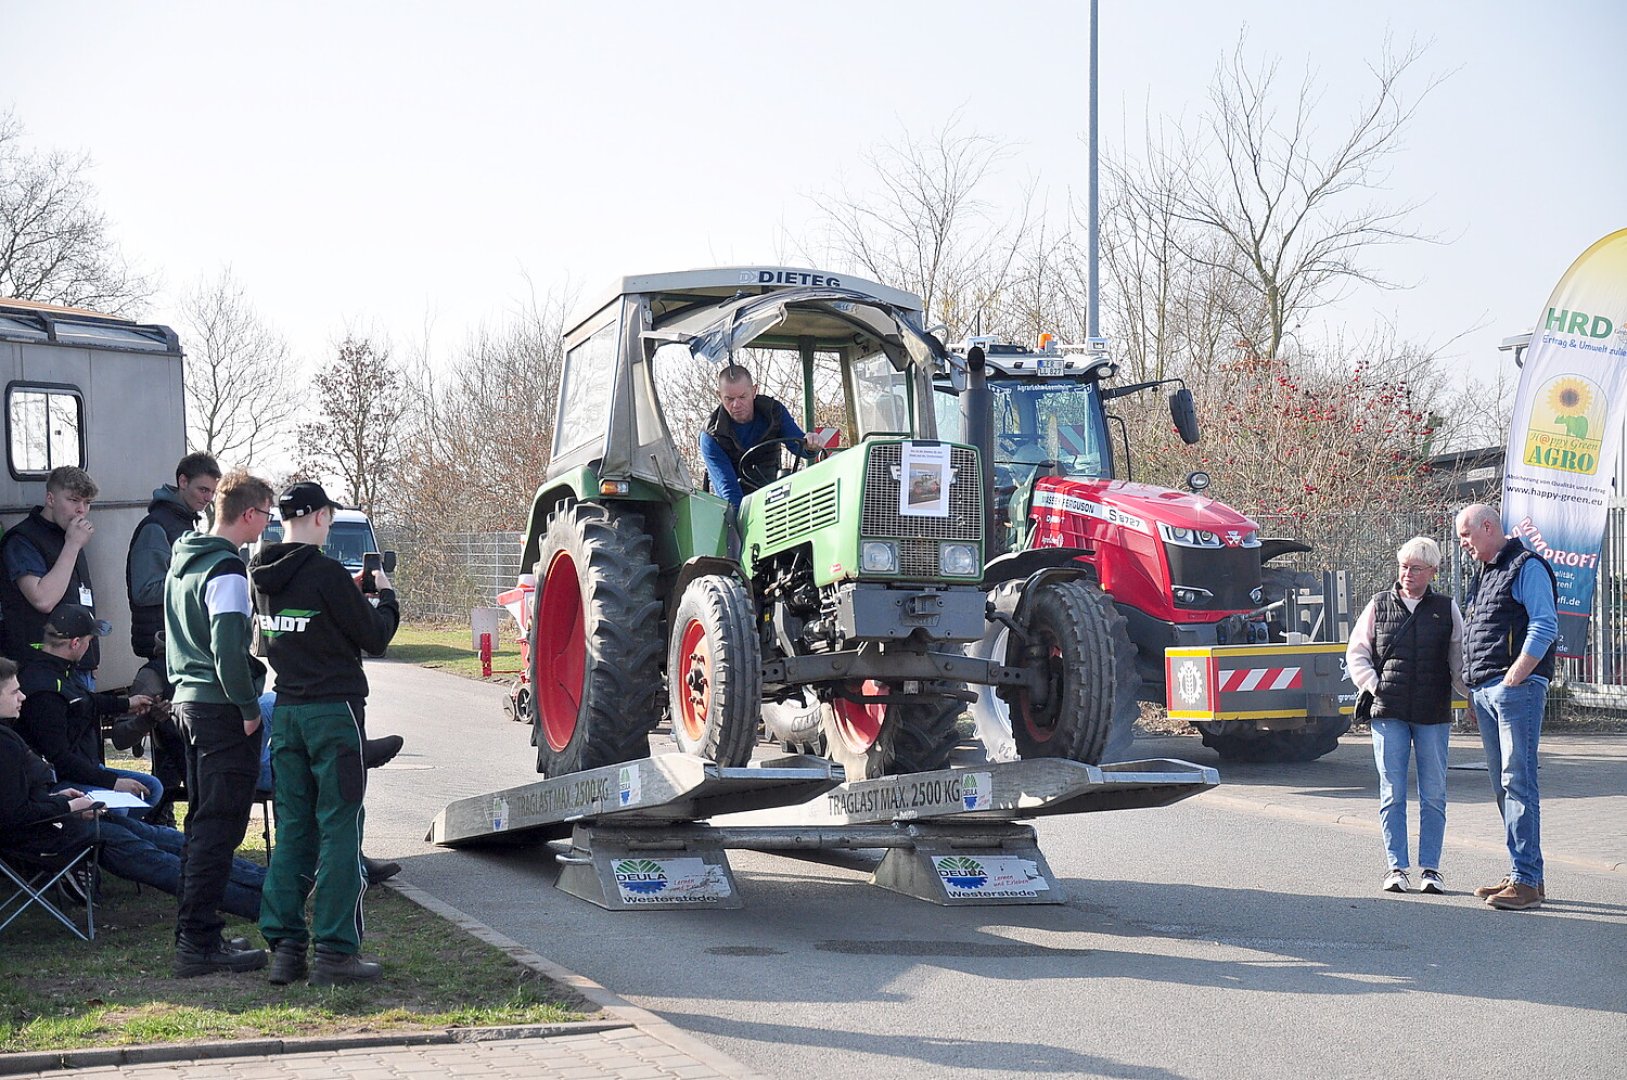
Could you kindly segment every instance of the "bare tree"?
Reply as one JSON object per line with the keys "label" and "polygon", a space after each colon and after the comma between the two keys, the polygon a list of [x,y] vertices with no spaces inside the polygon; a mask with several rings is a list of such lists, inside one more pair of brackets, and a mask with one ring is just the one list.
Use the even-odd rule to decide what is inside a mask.
{"label": "bare tree", "polygon": [[185,384],[190,449],[250,466],[278,440],[288,435],[287,425],[294,415],[298,398],[292,393],[293,373],[284,339],[262,321],[228,266],[212,280],[200,279],[182,300],[181,309],[187,349]]}
{"label": "bare tree", "polygon": [[[569,294],[550,294],[530,302],[517,317],[499,326],[479,328],[463,346],[453,364],[437,372],[426,354],[419,357],[410,381],[410,424],[402,448],[400,476],[389,502],[401,520],[465,521],[467,531],[524,529],[535,491],[544,478],[550,454],[563,359],[563,322],[572,301]],[[471,517],[471,493],[478,492],[478,517]]]}
{"label": "bare tree", "polygon": [[10,111],[0,114],[0,295],[40,302],[85,307],[118,315],[135,308],[151,294],[151,284],[127,265],[112,238],[107,219],[96,206],[96,191],[85,177],[92,165],[88,156],[52,152],[40,155],[23,147],[23,125]]}
{"label": "bare tree", "polygon": [[1319,136],[1326,127],[1320,89],[1308,71],[1284,114],[1277,109],[1277,63],[1249,64],[1242,39],[1216,72],[1201,136],[1175,147],[1180,158],[1162,171],[1183,178],[1171,193],[1175,218],[1198,227],[1197,236],[1219,244],[1192,243],[1187,233],[1173,237],[1190,260],[1232,279],[1247,304],[1229,312],[1237,335],[1255,356],[1277,358],[1285,338],[1308,310],[1334,300],[1351,284],[1395,287],[1368,263],[1374,249],[1397,242],[1428,239],[1408,224],[1417,204],[1386,202],[1378,196],[1389,161],[1402,147],[1402,135],[1421,102],[1439,81],[1429,81],[1415,98],[1404,93],[1423,52],[1415,47],[1396,55],[1388,50],[1372,70],[1373,94],[1330,141]]}
{"label": "bare tree", "polygon": [[921,295],[929,323],[944,323],[953,337],[972,329],[1009,284],[1028,228],[1032,186],[1009,216],[999,217],[980,190],[1008,153],[1003,145],[989,136],[958,131],[958,118],[953,118],[925,140],[907,134],[864,155],[877,190],[873,196],[856,195],[845,189],[834,195],[815,195],[813,200],[827,225],[832,254],[870,278]]}
{"label": "bare tree", "polygon": [[299,426],[300,473],[307,476],[337,475],[342,481],[348,498],[371,515],[386,484],[398,468],[408,402],[401,371],[391,362],[388,346],[375,346],[368,338],[345,337],[333,362],[315,376],[314,389],[320,412],[317,420]]}

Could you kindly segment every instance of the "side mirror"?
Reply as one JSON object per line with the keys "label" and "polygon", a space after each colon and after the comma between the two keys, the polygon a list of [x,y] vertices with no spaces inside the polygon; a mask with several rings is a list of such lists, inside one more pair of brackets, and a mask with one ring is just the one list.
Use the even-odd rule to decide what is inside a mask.
{"label": "side mirror", "polygon": [[1172,419],[1177,430],[1186,444],[1191,445],[1197,443],[1200,437],[1194,399],[1189,389],[1184,386],[1169,395],[1169,402]]}

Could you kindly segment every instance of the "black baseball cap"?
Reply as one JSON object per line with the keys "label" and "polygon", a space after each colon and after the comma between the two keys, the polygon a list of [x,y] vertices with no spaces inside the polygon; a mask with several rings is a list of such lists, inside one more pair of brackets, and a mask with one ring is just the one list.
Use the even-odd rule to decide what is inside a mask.
{"label": "black baseball cap", "polygon": [[47,618],[45,628],[53,637],[70,638],[108,635],[113,630],[109,623],[99,620],[89,608],[76,603],[64,603],[57,606]]}
{"label": "black baseball cap", "polygon": [[313,482],[299,482],[288,487],[280,496],[278,500],[279,513],[284,520],[301,517],[312,514],[325,507],[331,507],[335,509],[346,509],[341,504],[331,499],[320,484]]}

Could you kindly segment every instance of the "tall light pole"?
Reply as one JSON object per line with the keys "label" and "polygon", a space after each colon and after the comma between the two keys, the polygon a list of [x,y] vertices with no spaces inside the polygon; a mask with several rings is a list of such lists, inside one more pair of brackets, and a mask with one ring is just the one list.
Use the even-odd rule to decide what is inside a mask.
{"label": "tall light pole", "polygon": [[1088,153],[1088,297],[1086,334],[1087,340],[1100,337],[1098,272],[1099,230],[1098,212],[1099,198],[1098,169],[1098,0],[1090,0],[1089,48]]}

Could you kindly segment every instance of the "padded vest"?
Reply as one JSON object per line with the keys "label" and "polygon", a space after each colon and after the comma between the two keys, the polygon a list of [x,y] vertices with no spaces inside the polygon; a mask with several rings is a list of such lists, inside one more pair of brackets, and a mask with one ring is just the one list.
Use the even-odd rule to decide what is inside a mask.
{"label": "padded vest", "polygon": [[1372,715],[1420,724],[1450,723],[1451,680],[1449,662],[1453,624],[1451,599],[1427,588],[1411,618],[1397,587],[1374,596],[1374,663],[1387,656],[1379,677]]}
{"label": "padded vest", "polygon": [[[0,610],[4,611],[3,638],[5,655],[20,663],[32,657],[35,651],[32,646],[41,642],[48,613],[40,612],[27,600],[8,574],[0,573]],[[35,507],[26,518],[8,531],[0,545],[10,545],[19,536],[31,541],[43,557],[48,571],[54,566],[65,546],[65,533],[62,528],[45,519],[41,507]],[[81,587],[93,588],[83,547],[81,547],[61,602],[79,602]],[[87,651],[77,666],[83,671],[94,671],[100,664],[100,638],[93,638]]]}
{"label": "padded vest", "polygon": [[[778,459],[772,452],[765,451],[757,456],[749,470],[743,474],[740,467],[741,460],[751,448],[742,445],[737,436],[734,422],[729,417],[721,404],[713,412],[705,429],[719,444],[731,462],[743,493],[751,493],[776,479]],[[754,420],[765,423],[765,432],[755,445],[760,445],[783,437],[783,427],[780,421],[781,406],[774,398],[759,394],[754,400]]]}
{"label": "padded vest", "polygon": [[[1513,585],[1524,563],[1535,556],[1517,539],[1510,539],[1493,562],[1483,567],[1473,583],[1466,600],[1465,619],[1465,679],[1472,688],[1505,675],[1522,650],[1529,620],[1526,608],[1513,597]],[[1551,679],[1555,668],[1556,640],[1532,674]],[[1538,562],[1548,574],[1552,587],[1553,575],[1546,562],[1539,557]]]}
{"label": "padded vest", "polygon": [[[168,500],[155,500],[149,507],[149,511],[132,533],[132,541],[149,524],[157,524],[162,528],[171,547],[186,532],[196,528],[197,515],[190,514],[180,506]],[[157,653],[156,636],[163,627],[163,604],[139,605],[131,602],[131,640],[133,652],[145,658],[153,658]],[[126,577],[127,595],[133,595],[133,582],[131,578],[131,563],[132,550],[127,553]]]}

